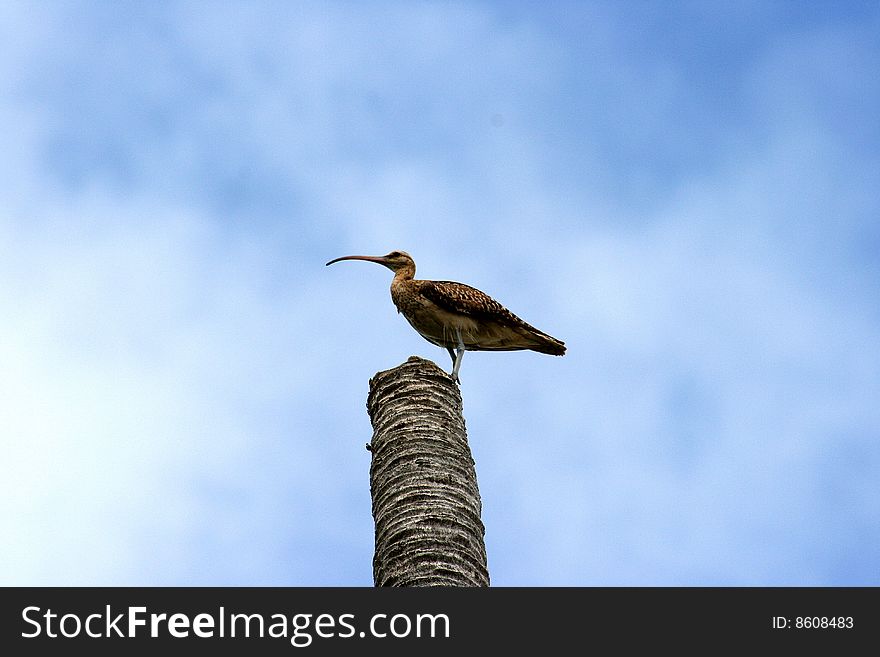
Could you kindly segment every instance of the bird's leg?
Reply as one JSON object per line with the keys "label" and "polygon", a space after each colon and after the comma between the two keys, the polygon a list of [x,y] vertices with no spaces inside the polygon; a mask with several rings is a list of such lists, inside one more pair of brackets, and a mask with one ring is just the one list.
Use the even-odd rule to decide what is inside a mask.
{"label": "bird's leg", "polygon": [[457,383],[461,383],[458,375],[465,350],[460,330],[457,332],[458,344],[458,348],[456,349],[453,368],[452,377]]}
{"label": "bird's leg", "polygon": [[447,350],[452,360],[453,368],[451,375],[453,379],[457,382],[459,382],[457,375],[458,369],[460,365],[460,357],[457,349],[454,350],[452,347],[447,347]]}
{"label": "bird's leg", "polygon": [[452,376],[455,382],[460,383],[460,380],[458,374],[461,364],[465,350],[463,349],[458,349],[453,369]]}

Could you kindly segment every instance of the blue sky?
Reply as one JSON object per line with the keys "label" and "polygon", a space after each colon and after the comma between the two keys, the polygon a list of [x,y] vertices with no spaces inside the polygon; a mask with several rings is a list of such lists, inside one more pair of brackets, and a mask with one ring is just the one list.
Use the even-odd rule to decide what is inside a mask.
{"label": "blue sky", "polygon": [[477,286],[570,347],[563,359],[528,353],[468,353],[461,368],[464,410],[482,495],[490,573],[495,585],[879,585],[880,575],[880,5],[875,2],[375,3],[185,3],[6,2],[0,5],[0,344],[0,583],[24,585],[371,585],[373,533],[368,483],[367,379],[416,353],[449,369],[448,355],[422,340],[395,311],[388,295],[389,271],[363,262],[323,267],[331,257],[404,249],[415,256],[421,277],[458,280]]}

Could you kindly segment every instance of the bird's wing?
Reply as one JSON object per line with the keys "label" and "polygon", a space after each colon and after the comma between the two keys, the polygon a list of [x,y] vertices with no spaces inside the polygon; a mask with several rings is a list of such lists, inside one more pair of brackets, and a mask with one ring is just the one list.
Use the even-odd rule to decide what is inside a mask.
{"label": "bird's wing", "polygon": [[512,324],[525,324],[522,320],[488,295],[477,289],[465,284],[449,281],[425,281],[420,290],[425,297],[444,310],[469,316],[478,319],[490,318],[497,321],[508,322]]}
{"label": "bird's wing", "polygon": [[530,338],[529,345],[512,347],[507,346],[489,347],[494,349],[527,348],[557,355],[565,354],[565,346],[563,342],[541,331],[523,320],[482,291],[464,284],[448,281],[421,281],[420,293],[442,310],[470,317],[477,321],[509,327],[521,336],[526,335]]}

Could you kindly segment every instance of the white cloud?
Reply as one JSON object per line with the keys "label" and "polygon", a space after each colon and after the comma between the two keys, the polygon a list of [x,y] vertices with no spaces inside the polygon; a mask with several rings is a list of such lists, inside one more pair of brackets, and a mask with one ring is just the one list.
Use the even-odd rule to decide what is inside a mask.
{"label": "white cloud", "polygon": [[[307,284],[280,296],[262,291],[266,273],[258,256],[235,242],[221,241],[216,227],[203,216],[94,199],[34,220],[26,229],[5,219],[2,244],[3,280],[0,306],[5,317],[0,352],[4,374],[2,385],[4,542],[4,583],[95,583],[201,581],[266,581],[268,575],[263,543],[280,543],[288,530],[308,531],[310,508],[324,494],[332,504],[336,495],[315,484],[314,473],[337,449],[320,450],[296,417],[321,394],[329,374],[319,366],[322,353],[302,343],[312,329],[302,305],[310,309],[316,294]],[[225,546],[217,572],[191,571],[202,557],[187,546],[192,531],[205,533],[199,548]],[[292,574],[309,581],[310,573]]]}

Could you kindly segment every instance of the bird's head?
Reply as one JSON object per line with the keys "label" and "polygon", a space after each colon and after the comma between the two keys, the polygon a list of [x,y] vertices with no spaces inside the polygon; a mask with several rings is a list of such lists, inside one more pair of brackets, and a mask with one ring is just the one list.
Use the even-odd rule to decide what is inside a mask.
{"label": "bird's head", "polygon": [[394,251],[384,256],[366,256],[356,255],[340,257],[332,260],[326,263],[326,266],[340,261],[349,260],[360,260],[377,263],[383,265],[396,273],[401,270],[411,269],[413,276],[415,271],[415,264],[412,258],[408,253],[401,251]]}

